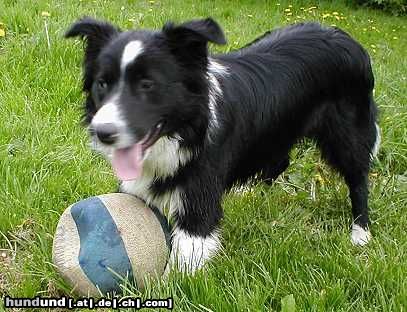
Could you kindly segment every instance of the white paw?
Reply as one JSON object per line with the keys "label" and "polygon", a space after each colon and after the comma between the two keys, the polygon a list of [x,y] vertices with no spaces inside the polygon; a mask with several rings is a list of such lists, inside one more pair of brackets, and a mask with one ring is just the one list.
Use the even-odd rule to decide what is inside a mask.
{"label": "white paw", "polygon": [[218,233],[214,232],[214,233],[206,237],[197,236],[191,235],[183,230],[175,229],[173,233],[172,248],[171,254],[164,275],[167,275],[172,268],[176,267],[179,271],[192,274],[197,270],[203,267],[207,260],[216,254],[220,247],[220,242]]}
{"label": "white paw", "polygon": [[368,229],[366,230],[364,229],[360,226],[356,224],[352,224],[351,240],[354,246],[363,246],[369,242],[371,238],[371,235],[369,230]]}

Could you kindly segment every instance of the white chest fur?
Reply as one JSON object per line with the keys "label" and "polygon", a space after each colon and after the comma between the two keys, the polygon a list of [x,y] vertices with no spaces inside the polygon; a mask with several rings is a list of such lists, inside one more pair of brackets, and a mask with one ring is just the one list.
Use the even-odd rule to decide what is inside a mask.
{"label": "white chest fur", "polygon": [[177,212],[178,214],[183,213],[183,207],[181,195],[183,191],[178,187],[165,193],[157,195],[152,192],[151,187],[155,179],[171,177],[175,174],[179,167],[188,162],[192,158],[192,153],[185,149],[181,149],[177,138],[162,137],[147,151],[143,163],[143,173],[138,179],[129,181],[123,181],[120,188],[122,192],[135,195],[145,200],[147,204],[157,207],[161,212],[170,216]]}

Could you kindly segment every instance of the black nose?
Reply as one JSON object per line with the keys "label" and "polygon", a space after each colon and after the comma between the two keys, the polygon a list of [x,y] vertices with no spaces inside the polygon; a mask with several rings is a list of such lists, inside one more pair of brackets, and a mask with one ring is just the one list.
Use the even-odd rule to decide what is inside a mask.
{"label": "black nose", "polygon": [[93,127],[93,129],[96,135],[101,142],[107,144],[111,144],[115,143],[118,138],[118,130],[116,126],[114,124],[110,123],[103,123],[105,124],[100,124]]}

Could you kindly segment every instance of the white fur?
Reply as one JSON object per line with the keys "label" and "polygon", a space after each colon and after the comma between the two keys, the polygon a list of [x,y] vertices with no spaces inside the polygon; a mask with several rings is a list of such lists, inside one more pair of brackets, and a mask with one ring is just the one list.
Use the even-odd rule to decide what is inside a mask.
{"label": "white fur", "polygon": [[371,238],[371,235],[369,230],[366,230],[364,229],[360,226],[356,224],[353,224],[352,227],[351,240],[354,246],[363,246],[369,242]]}
{"label": "white fur", "polygon": [[123,72],[128,65],[130,63],[134,61],[143,51],[143,46],[142,42],[138,40],[133,40],[135,41],[130,41],[125,47],[122,54],[121,63],[121,71]]}
{"label": "white fur", "polygon": [[186,164],[192,157],[192,153],[188,150],[180,148],[179,141],[177,138],[161,137],[152,147],[147,150],[144,159],[144,163],[143,168],[151,171],[155,175],[161,177],[166,177],[173,176],[178,169],[180,165]]}
{"label": "white fur", "polygon": [[154,196],[150,190],[150,186],[153,184],[155,177],[160,177],[164,178],[174,175],[180,166],[186,164],[192,157],[192,152],[180,148],[178,139],[174,138],[162,137],[147,151],[143,161],[143,169],[141,177],[135,180],[127,181],[123,181],[121,185],[121,191],[135,195],[145,200],[148,204],[152,204],[158,208],[163,212],[168,211],[169,215],[173,215],[174,213],[183,214],[184,210],[181,195],[181,190],[177,188],[160,196]]}
{"label": "white fur", "polygon": [[117,126],[124,126],[124,122],[119,110],[118,104],[119,94],[114,94],[97,112],[95,115],[92,120],[92,125],[96,126],[96,125],[108,123],[112,123],[116,125]]}
{"label": "white fur", "polygon": [[375,123],[377,133],[376,136],[376,140],[371,152],[371,159],[375,158],[377,156],[381,142],[381,138],[380,129],[377,123]]}
{"label": "white fur", "polygon": [[180,190],[176,188],[159,196],[155,196],[151,191],[150,188],[154,180],[154,176],[152,176],[148,173],[143,171],[143,175],[136,180],[127,181],[123,181],[120,187],[120,190],[125,193],[131,194],[139,197],[143,199],[148,204],[156,207],[164,214],[168,214],[169,217],[173,215],[176,212],[180,214],[184,212],[183,204]]}
{"label": "white fur", "polygon": [[190,234],[178,228],[173,231],[172,238],[172,249],[169,261],[166,269],[167,273],[172,267],[177,267],[180,272],[193,273],[204,265],[206,261],[213,257],[219,250],[221,246],[219,233],[215,232],[206,237],[196,236]]}
{"label": "white fur", "polygon": [[[110,97],[110,98],[97,112],[93,118],[91,123],[91,127],[95,128],[99,125],[105,124],[107,123],[114,124],[118,130],[118,139],[113,146],[116,148],[121,148],[128,147],[134,140],[128,129],[127,125],[119,109],[118,101],[119,97],[119,93],[117,93]],[[96,137],[93,139],[95,140],[93,144],[97,147],[97,150],[103,151],[109,151],[109,155],[112,153],[112,149],[99,143]]]}
{"label": "white fur", "polygon": [[209,104],[208,102],[210,114],[209,127],[209,135],[217,128],[219,127],[219,120],[217,114],[217,99],[222,96],[222,92],[219,81],[217,76],[222,76],[226,75],[228,71],[226,67],[210,58],[208,60],[208,70],[209,92]]}

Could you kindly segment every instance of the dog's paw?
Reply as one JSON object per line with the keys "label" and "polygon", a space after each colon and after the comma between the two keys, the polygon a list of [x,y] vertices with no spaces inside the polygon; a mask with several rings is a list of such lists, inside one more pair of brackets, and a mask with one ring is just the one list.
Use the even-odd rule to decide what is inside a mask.
{"label": "dog's paw", "polygon": [[371,239],[371,234],[369,230],[370,229],[365,229],[360,226],[356,224],[353,224],[352,226],[351,239],[352,244],[356,246],[363,246],[367,244]]}
{"label": "dog's paw", "polygon": [[169,261],[165,270],[165,276],[169,274],[170,270],[175,268],[179,271],[189,274],[192,274],[203,267],[205,263],[217,253],[221,246],[218,234],[215,232],[205,237],[192,235],[180,229],[176,229],[173,233],[172,245],[172,249]]}

